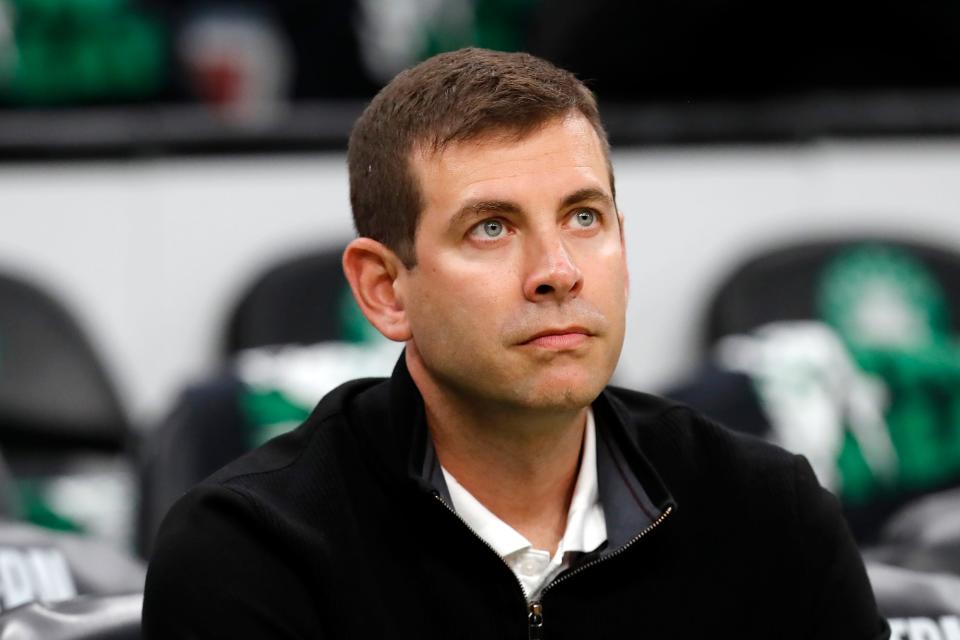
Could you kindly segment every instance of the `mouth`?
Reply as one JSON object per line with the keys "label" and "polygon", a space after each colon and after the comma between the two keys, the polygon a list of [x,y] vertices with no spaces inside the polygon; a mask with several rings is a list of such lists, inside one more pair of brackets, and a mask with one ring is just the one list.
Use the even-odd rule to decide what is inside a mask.
{"label": "mouth", "polygon": [[521,344],[527,346],[531,346],[553,350],[569,350],[577,348],[588,340],[592,335],[587,329],[577,326],[543,330],[535,334]]}

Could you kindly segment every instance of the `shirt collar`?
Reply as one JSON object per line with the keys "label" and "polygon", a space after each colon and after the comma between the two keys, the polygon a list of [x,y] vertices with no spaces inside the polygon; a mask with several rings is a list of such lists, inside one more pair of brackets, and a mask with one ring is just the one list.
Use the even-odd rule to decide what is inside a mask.
{"label": "shirt collar", "polygon": [[[596,456],[596,429],[592,410],[588,409],[579,469],[574,491],[568,511],[566,529],[558,549],[564,552],[591,552],[606,541],[606,528],[603,510],[599,502]],[[446,469],[441,468],[450,502],[458,514],[474,532],[485,541],[502,557],[527,549],[532,548],[532,544],[521,534],[490,511],[462,486]]]}
{"label": "shirt collar", "polygon": [[564,552],[591,552],[606,541],[607,536],[604,513],[600,503],[596,456],[596,431],[594,415],[592,409],[588,409],[585,433],[579,472],[568,512],[566,529],[560,545]]}

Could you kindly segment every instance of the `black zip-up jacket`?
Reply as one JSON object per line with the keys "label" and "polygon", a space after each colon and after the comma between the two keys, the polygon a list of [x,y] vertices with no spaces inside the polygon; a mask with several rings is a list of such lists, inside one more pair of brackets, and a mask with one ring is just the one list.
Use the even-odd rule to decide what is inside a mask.
{"label": "black zip-up jacket", "polygon": [[596,401],[598,484],[608,530],[608,542],[554,579],[532,606],[509,567],[456,515],[447,500],[426,427],[422,400],[401,359],[391,379],[348,382],[323,399],[303,426],[238,459],[187,493],[165,517],[148,570],[143,617],[145,639],[154,640],[189,638],[383,638],[519,640],[537,636],[548,639],[701,638],[711,637],[869,640],[889,637],[887,625],[878,613],[861,560],[832,496],[820,487],[806,461],[766,443],[721,428],[685,408],[645,394],[609,387]]}

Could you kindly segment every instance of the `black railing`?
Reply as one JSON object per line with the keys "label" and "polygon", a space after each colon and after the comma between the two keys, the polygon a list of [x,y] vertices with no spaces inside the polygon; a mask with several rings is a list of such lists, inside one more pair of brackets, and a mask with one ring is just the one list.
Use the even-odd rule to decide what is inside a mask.
{"label": "black railing", "polygon": [[[175,105],[80,109],[0,110],[0,161],[54,160],[98,158],[148,157],[174,155],[345,150],[349,130],[365,104],[358,101],[300,103],[289,107],[268,122],[241,126],[222,119],[201,105]],[[823,94],[774,98],[744,102],[693,102],[646,104],[602,104],[602,112],[614,146],[803,142],[825,138],[876,138],[934,136],[960,136],[960,92],[913,92],[905,93]]]}

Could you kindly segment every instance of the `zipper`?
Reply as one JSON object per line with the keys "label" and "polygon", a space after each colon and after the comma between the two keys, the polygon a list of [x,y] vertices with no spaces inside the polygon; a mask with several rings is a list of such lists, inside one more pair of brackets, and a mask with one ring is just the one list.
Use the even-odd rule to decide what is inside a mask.
{"label": "zipper", "polygon": [[559,577],[542,588],[539,601],[527,603],[528,598],[525,587],[492,546],[485,540],[441,497],[439,493],[434,491],[430,494],[450,513],[455,517],[509,569],[521,591],[527,609],[528,631],[528,640],[541,640],[543,636],[543,630],[544,622],[542,600],[545,594],[555,586],[580,573],[588,568],[615,557],[621,554],[640,540],[661,524],[673,511],[673,505],[668,506],[654,521],[632,539],[610,554],[587,563]]}
{"label": "zipper", "polygon": [[528,636],[529,640],[542,640],[542,635],[543,620],[542,611],[542,606],[540,602],[534,602],[529,605],[528,622]]}
{"label": "zipper", "polygon": [[542,599],[550,589],[589,568],[619,555],[647,535],[667,518],[673,510],[673,505],[670,505],[649,525],[636,536],[610,554],[584,564],[569,572],[565,573],[552,581],[541,590],[539,600],[530,604],[528,617],[529,627],[529,632],[528,636],[530,640],[540,640],[543,636],[543,627],[544,623]]}

